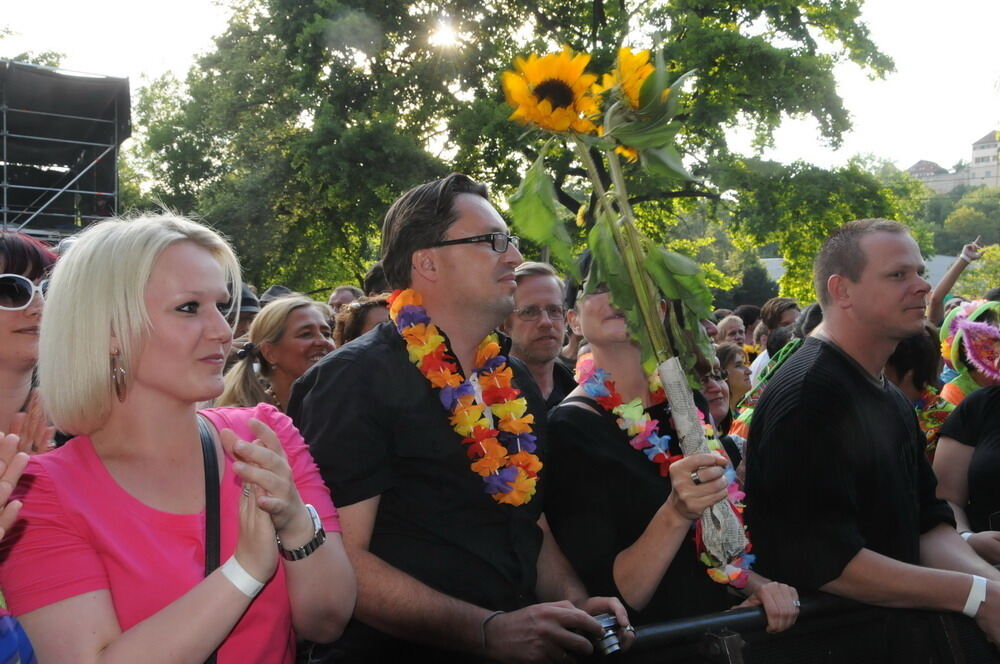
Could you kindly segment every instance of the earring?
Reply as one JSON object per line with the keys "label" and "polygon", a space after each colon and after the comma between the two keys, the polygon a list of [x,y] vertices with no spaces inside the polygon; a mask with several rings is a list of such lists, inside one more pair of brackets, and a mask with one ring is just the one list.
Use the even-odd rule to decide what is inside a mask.
{"label": "earring", "polygon": [[110,369],[113,388],[120,403],[125,401],[127,385],[126,384],[126,370],[121,366],[120,357],[120,353],[117,349],[111,356],[110,361]]}

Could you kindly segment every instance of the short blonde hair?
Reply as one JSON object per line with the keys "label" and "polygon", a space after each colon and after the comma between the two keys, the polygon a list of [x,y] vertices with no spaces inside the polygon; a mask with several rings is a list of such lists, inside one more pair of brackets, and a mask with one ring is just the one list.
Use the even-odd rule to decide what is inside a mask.
{"label": "short blonde hair", "polygon": [[117,339],[120,365],[130,378],[133,365],[151,325],[145,305],[145,289],[155,261],[166,248],[178,242],[189,241],[207,250],[219,263],[234,295],[230,307],[238,311],[241,283],[239,262],[230,246],[218,233],[203,225],[172,213],[102,221],[84,230],[73,247],[57,264],[51,278],[41,325],[38,372],[41,395],[54,424],[61,430],[73,434],[89,434],[101,427],[108,417],[114,395],[110,369],[111,338]]}
{"label": "short blonde hair", "polygon": [[738,316],[730,314],[721,319],[716,325],[718,332],[716,338],[720,342],[725,340],[725,331],[731,324],[735,327],[744,327],[744,335],[745,333],[745,326],[742,319]]}

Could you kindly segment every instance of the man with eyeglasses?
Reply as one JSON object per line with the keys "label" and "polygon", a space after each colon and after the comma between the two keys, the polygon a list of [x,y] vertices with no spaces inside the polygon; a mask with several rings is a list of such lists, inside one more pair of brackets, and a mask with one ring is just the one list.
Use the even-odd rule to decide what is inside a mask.
{"label": "man with eyeglasses", "polygon": [[[522,261],[517,240],[488,200],[485,186],[455,174],[410,190],[391,206],[384,221],[382,266],[389,285],[397,290],[390,311],[394,319],[322,359],[296,383],[288,410],[307,442],[337,505],[345,544],[358,578],[358,599],[354,618],[337,643],[313,651],[311,661],[361,662],[414,661],[481,662],[556,662],[592,652],[589,638],[601,637],[600,625],[591,615],[614,612],[624,628],[628,617],[618,599],[590,598],[550,535],[541,509],[545,481],[536,474],[545,460],[544,402],[526,367],[489,335],[514,309],[515,269]],[[517,421],[517,435],[511,433],[511,412]]]}
{"label": "man with eyeglasses", "polygon": [[550,264],[538,262],[523,262],[515,270],[516,290],[514,296],[514,308],[500,329],[511,338],[511,355],[522,361],[528,368],[546,402],[546,410],[550,409],[562,401],[576,386],[572,371],[558,359],[566,334],[565,284]]}

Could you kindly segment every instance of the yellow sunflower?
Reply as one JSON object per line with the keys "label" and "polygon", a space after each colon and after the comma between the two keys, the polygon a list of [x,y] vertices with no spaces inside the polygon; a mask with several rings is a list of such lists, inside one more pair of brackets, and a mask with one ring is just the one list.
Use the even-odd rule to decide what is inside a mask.
{"label": "yellow sunflower", "polygon": [[566,131],[570,129],[579,133],[593,133],[597,127],[591,119],[599,114],[599,100],[590,91],[598,77],[584,72],[591,55],[574,53],[566,46],[560,53],[541,56],[533,54],[526,59],[516,57],[515,64],[516,72],[508,71],[503,73],[503,85],[508,104],[515,109],[509,119],[525,124],[533,124],[545,129],[556,131]]}
{"label": "yellow sunflower", "polygon": [[633,109],[638,109],[640,92],[645,81],[654,70],[654,66],[649,62],[650,52],[646,49],[634,54],[630,47],[624,47],[619,50],[617,60],[617,67],[609,74],[605,74],[599,90],[602,93],[620,85],[625,96]]}

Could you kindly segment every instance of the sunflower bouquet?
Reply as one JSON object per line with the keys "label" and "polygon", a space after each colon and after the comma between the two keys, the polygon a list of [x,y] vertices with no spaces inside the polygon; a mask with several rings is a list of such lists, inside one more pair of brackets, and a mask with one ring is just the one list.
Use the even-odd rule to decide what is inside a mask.
{"label": "sunflower bouquet", "polygon": [[[587,71],[591,56],[565,47],[558,53],[516,58],[514,71],[503,72],[502,81],[507,103],[514,109],[509,119],[529,127],[531,141],[537,132],[545,143],[509,202],[512,219],[520,234],[547,247],[561,263],[571,265],[572,244],[563,220],[553,182],[545,167],[545,158],[558,143],[569,146],[586,170],[593,193],[593,224],[587,239],[594,260],[585,293],[605,283],[615,306],[624,313],[631,333],[640,346],[644,370],[657,374],[670,403],[675,426],[684,455],[721,450],[720,442],[706,431],[690,390],[698,388],[697,366],[704,368],[715,352],[699,320],[711,316],[712,298],[697,263],[651,242],[638,231],[627,191],[626,160],[655,178],[692,180],[674,143],[681,124],[677,117],[681,86],[691,71],[672,79],[659,51],[652,62],[649,52],[620,48],[615,68],[601,76]],[[715,581],[743,585],[752,557],[741,517],[740,493],[730,466],[731,496],[705,511],[698,525],[697,541],[710,575]],[[667,301],[665,316],[660,306]]]}

